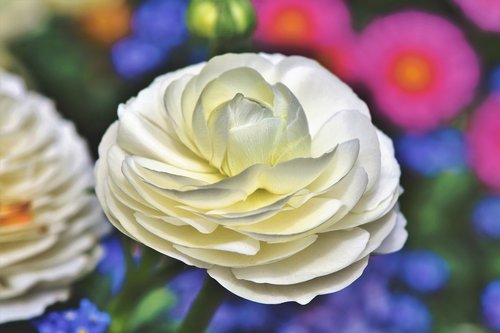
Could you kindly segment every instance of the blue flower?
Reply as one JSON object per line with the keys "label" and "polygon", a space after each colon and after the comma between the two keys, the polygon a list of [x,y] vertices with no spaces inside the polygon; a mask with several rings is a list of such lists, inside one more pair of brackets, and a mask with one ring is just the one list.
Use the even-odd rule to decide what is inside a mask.
{"label": "blue flower", "polygon": [[205,271],[198,269],[190,269],[178,275],[167,284],[167,288],[175,295],[177,303],[173,309],[169,313],[170,318],[176,320],[180,320],[185,317],[192,303],[201,289],[203,285],[206,275]]}
{"label": "blue flower", "polygon": [[426,176],[433,176],[446,171],[459,171],[466,167],[465,157],[464,140],[461,132],[452,128],[445,128],[426,134],[411,134],[400,137],[396,141],[396,150],[398,157],[402,164],[416,172]]}
{"label": "blue flower", "polygon": [[188,1],[184,0],[150,0],[142,3],[134,14],[132,20],[132,29],[136,36],[142,40],[148,42],[166,49],[170,49],[183,43],[188,38],[188,32],[185,19]]}
{"label": "blue flower", "polygon": [[96,306],[87,299],[81,300],[79,309],[73,310],[69,310],[58,312],[51,312],[34,321],[35,326],[38,328],[39,333],[105,333],[111,321],[110,316],[104,312],[100,312]]}
{"label": "blue flower", "polygon": [[491,90],[496,92],[500,92],[500,66],[498,67],[497,67],[492,71],[490,79],[490,86]]}
{"label": "blue flower", "polygon": [[483,314],[485,318],[487,325],[493,329],[500,330],[500,280],[496,280],[489,283],[486,287],[482,295],[481,300]]}
{"label": "blue flower", "polygon": [[104,255],[102,259],[97,267],[97,271],[103,274],[108,275],[111,277],[112,284],[111,287],[112,294],[116,294],[121,288],[124,282],[126,274],[126,265],[124,251],[119,239],[116,235],[113,234],[105,238],[101,243],[104,250]]}
{"label": "blue flower", "polygon": [[167,54],[160,48],[148,42],[143,41],[134,37],[128,37],[130,38],[123,39],[114,45],[111,51],[112,60],[116,71],[121,76],[127,79],[131,79],[142,75],[153,70],[163,62],[167,58]]}
{"label": "blue flower", "polygon": [[209,328],[210,332],[224,333],[233,332],[257,332],[262,331],[272,326],[272,317],[269,310],[269,306],[257,303],[245,301],[240,301],[236,302],[226,302],[218,309],[211,322]]}
{"label": "blue flower", "polygon": [[449,278],[450,273],[448,264],[445,259],[433,252],[421,250],[422,251],[413,251],[406,254],[402,266],[401,275],[402,279],[408,286],[417,291],[427,293],[435,292],[442,288],[445,285]]}
{"label": "blue flower", "polygon": [[420,300],[408,295],[398,295],[393,297],[392,303],[391,320],[393,325],[394,331],[402,333],[424,333],[429,331],[431,326],[431,316],[426,306]]}
{"label": "blue flower", "polygon": [[478,202],[475,207],[473,211],[473,216],[472,218],[474,227],[478,233],[496,239],[500,238],[500,197],[487,197]]}

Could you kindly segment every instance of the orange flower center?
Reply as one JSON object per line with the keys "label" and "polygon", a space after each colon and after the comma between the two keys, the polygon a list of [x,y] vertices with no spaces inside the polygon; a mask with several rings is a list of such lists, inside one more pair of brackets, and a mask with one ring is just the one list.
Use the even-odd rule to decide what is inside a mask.
{"label": "orange flower center", "polygon": [[6,204],[0,203],[0,227],[5,226],[18,225],[28,223],[32,221],[32,216],[30,208],[30,202],[22,202],[24,203]]}
{"label": "orange flower center", "polygon": [[396,85],[410,92],[421,92],[427,90],[432,85],[434,78],[434,71],[431,62],[423,56],[415,54],[404,54],[397,57],[393,63],[391,76]]}
{"label": "orange flower center", "polygon": [[309,33],[310,29],[310,23],[308,18],[306,14],[302,11],[298,9],[293,8],[289,8],[280,12],[274,19],[274,29],[278,36],[278,37],[288,41],[298,41],[303,39],[307,37]]}

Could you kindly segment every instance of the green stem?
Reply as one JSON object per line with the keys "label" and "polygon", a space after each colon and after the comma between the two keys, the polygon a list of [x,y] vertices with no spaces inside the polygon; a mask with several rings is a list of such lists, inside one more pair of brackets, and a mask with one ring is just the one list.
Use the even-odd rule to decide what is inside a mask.
{"label": "green stem", "polygon": [[188,312],[177,332],[180,333],[204,333],[217,309],[222,303],[226,294],[226,290],[222,287],[213,279],[207,276],[206,280],[203,287]]}

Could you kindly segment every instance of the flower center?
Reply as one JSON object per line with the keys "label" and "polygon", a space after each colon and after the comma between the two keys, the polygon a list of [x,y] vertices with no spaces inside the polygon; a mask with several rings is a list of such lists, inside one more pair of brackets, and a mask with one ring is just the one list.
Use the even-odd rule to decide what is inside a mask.
{"label": "flower center", "polygon": [[274,23],[275,30],[279,38],[284,39],[288,41],[297,41],[305,39],[308,35],[310,30],[310,24],[309,20],[307,16],[304,12],[299,9],[294,8],[290,8],[285,10],[280,11],[275,18]]}
{"label": "flower center", "polygon": [[3,226],[19,225],[29,223],[32,219],[32,215],[30,209],[30,202],[21,202],[23,203],[6,204],[0,203],[0,227]]}
{"label": "flower center", "polygon": [[412,53],[398,55],[391,66],[391,77],[396,85],[407,91],[416,93],[425,91],[429,89],[433,83],[435,77],[434,73],[434,69],[431,63],[431,61],[424,56]]}

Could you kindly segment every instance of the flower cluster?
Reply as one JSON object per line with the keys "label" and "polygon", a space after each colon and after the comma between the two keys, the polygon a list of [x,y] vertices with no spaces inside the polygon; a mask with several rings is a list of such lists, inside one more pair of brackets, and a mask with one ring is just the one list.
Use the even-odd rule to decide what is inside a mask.
{"label": "flower cluster", "polygon": [[66,310],[58,312],[50,312],[40,318],[34,320],[34,323],[37,328],[39,333],[68,333],[72,332],[79,333],[105,333],[111,321],[110,317],[107,313],[99,311],[97,307],[87,299],[80,300],[79,308],[74,310]]}

